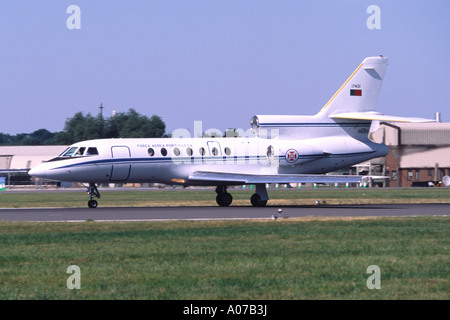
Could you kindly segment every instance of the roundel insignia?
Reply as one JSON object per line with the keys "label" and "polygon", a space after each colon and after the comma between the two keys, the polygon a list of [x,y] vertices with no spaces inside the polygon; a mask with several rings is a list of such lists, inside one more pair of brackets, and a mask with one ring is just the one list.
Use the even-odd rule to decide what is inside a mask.
{"label": "roundel insignia", "polygon": [[292,163],[296,161],[297,161],[298,157],[298,152],[296,150],[292,149],[291,149],[286,152],[285,157],[287,162]]}

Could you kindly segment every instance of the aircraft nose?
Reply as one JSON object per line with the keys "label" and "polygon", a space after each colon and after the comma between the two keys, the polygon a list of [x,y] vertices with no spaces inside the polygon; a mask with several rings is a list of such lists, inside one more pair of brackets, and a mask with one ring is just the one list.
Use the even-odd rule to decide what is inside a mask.
{"label": "aircraft nose", "polygon": [[41,166],[37,166],[28,171],[28,174],[31,176],[36,177],[40,177],[44,178],[47,174],[47,169],[42,168]]}

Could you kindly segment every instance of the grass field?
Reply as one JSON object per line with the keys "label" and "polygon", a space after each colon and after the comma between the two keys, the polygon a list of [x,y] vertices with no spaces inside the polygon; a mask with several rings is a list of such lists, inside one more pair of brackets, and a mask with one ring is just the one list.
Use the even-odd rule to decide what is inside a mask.
{"label": "grass field", "polygon": [[[204,221],[99,223],[95,222],[73,223],[0,223],[0,299],[450,299],[450,263],[449,259],[450,217],[418,217],[411,218],[270,220],[266,221]],[[80,289],[68,290],[66,282],[70,274],[65,272],[70,264],[80,266]],[[366,282],[370,275],[366,270],[372,264],[380,267],[381,289],[368,289]]]}
{"label": "grass field", "polygon": [[[278,299],[450,299],[450,261],[449,257],[450,217],[416,217],[411,218],[314,218],[256,221],[112,222],[54,223],[0,222],[0,299]],[[331,204],[384,203],[427,203],[449,202],[450,188],[409,189],[295,189],[269,190],[271,205],[313,204],[317,198]],[[100,206],[184,206],[195,205],[216,206],[214,190],[117,190],[102,192]],[[18,193],[4,192],[0,194],[0,208],[27,207],[86,207],[87,196],[83,191],[52,193]],[[79,266],[81,274],[81,289],[68,290],[66,282],[71,274],[66,272],[70,264]],[[366,283],[371,274],[367,273],[367,268],[373,264],[380,268],[381,289],[368,289]],[[248,200],[253,190],[231,190],[234,200],[233,205],[250,205]]]}
{"label": "grass field", "polygon": [[[450,203],[450,188],[418,188],[396,189],[347,189],[320,188],[316,189],[272,189],[268,191],[270,199],[267,205],[303,205],[314,204],[316,199],[325,200],[330,204],[417,203]],[[206,190],[187,189],[155,190],[142,190],[136,189],[128,190],[119,188],[117,189],[99,189],[102,195],[98,205],[103,207],[132,206],[191,206],[195,205],[206,206],[216,206],[214,189]],[[79,191],[50,192],[42,193],[38,192],[22,193],[0,192],[0,208],[39,207],[85,207],[88,200],[87,192]],[[250,189],[243,190],[230,188],[229,191],[234,197],[232,205],[250,205],[250,197],[254,191]]]}

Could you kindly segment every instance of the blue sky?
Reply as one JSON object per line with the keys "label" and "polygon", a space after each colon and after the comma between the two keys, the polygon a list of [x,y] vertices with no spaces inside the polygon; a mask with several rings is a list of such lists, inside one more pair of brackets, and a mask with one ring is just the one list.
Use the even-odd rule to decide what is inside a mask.
{"label": "blue sky", "polygon": [[[434,112],[441,112],[443,121],[450,121],[448,98],[450,67],[450,1],[424,0],[369,1],[359,0],[278,1],[272,0],[142,0],[49,1],[1,0],[0,8],[0,132],[12,134],[32,132],[43,127],[53,132],[62,130],[65,120],[79,111],[96,115],[102,102],[105,116],[110,116],[113,110],[124,112],[131,108],[146,116],[159,115],[166,122],[168,132],[184,127],[193,132],[194,121],[203,120],[203,129],[249,128],[250,118],[256,114],[316,114],[365,57],[382,54],[390,59],[377,110],[392,115],[434,118]],[[365,23],[371,15],[365,11],[371,5],[377,5],[381,11],[381,29],[370,30]],[[66,12],[69,5],[77,5],[81,11],[80,29],[69,30],[66,23],[71,15]]]}

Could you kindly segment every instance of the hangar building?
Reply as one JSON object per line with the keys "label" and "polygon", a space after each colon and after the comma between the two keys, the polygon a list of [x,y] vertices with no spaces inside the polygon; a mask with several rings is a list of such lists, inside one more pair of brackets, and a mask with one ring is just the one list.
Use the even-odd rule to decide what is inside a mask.
{"label": "hangar building", "polygon": [[387,187],[431,186],[430,182],[437,186],[441,181],[443,177],[450,174],[450,123],[432,122],[430,123],[382,123],[379,130],[372,134],[372,138],[375,142],[384,143],[389,147],[389,152],[385,159],[384,173],[391,178],[386,183]]}
{"label": "hangar building", "polygon": [[0,177],[6,177],[6,185],[18,185],[31,184],[31,178],[27,173],[29,169],[45,161],[57,156],[65,150],[67,146],[58,145],[50,146],[47,145],[43,146],[0,146]]}

